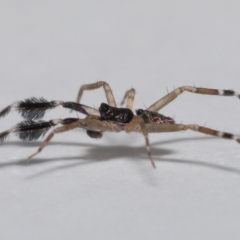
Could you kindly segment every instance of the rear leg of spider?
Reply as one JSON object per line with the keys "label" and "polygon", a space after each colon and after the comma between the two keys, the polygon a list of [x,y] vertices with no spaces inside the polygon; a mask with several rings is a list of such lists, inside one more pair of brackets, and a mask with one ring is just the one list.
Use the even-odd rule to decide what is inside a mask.
{"label": "rear leg of spider", "polygon": [[174,90],[150,106],[147,110],[150,111],[156,112],[158,111],[171,102],[176,98],[182,93],[186,91],[193,93],[209,95],[231,96],[235,96],[239,98],[240,100],[240,94],[232,90],[220,90],[216,89],[200,88],[189,86],[183,86]]}

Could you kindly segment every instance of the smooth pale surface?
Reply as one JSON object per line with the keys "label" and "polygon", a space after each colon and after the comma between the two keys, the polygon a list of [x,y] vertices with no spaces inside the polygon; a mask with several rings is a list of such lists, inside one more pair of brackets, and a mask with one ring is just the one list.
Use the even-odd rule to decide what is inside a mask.
{"label": "smooth pale surface", "polygon": [[[240,239],[240,146],[236,142],[214,138],[190,131],[176,133],[154,134],[150,136],[152,154],[157,166],[156,171],[152,168],[145,151],[144,139],[140,134],[106,133],[101,140],[90,139],[83,130],[77,129],[73,131],[55,136],[46,148],[30,162],[26,163],[25,159],[36,150],[42,140],[30,143],[22,142],[12,134],[0,149],[0,239],[139,239]],[[44,1],[32,2],[2,1],[0,5],[0,85],[1,109],[17,100],[21,100],[33,96],[54,100],[73,101],[76,97],[78,89],[82,84],[104,80],[110,83],[119,104],[126,90],[134,87],[137,91],[134,108],[142,108],[148,106],[175,87],[186,85],[224,89],[233,89],[240,92],[240,1],[190,1]],[[234,97],[202,96],[189,93],[185,93],[160,112],[165,115],[175,117],[176,122],[195,123],[240,135],[240,100]],[[102,89],[91,92],[85,92],[81,102],[87,105],[97,107],[106,100]],[[60,107],[47,113],[45,119],[61,118],[83,116]],[[16,113],[12,113],[0,120],[0,131],[4,131],[20,121],[21,117]]]}

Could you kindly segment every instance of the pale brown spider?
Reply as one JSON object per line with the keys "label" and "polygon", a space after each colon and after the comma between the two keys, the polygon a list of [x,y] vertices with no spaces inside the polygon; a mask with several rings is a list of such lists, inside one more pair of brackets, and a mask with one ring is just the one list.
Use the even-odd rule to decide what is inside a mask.
{"label": "pale brown spider", "polygon": [[[127,91],[123,99],[122,104],[126,101],[126,108],[118,108],[111,89],[108,83],[102,81],[91,84],[84,84],[79,90],[76,102],[65,102],[57,100],[49,102],[42,98],[30,98],[23,101],[13,103],[0,112],[0,117],[5,116],[14,107],[26,120],[22,122],[10,129],[0,133],[0,140],[2,141],[7,137],[9,133],[16,133],[20,139],[29,141],[37,139],[41,136],[44,136],[50,128],[59,124],[64,125],[54,129],[47,137],[36,152],[27,159],[32,158],[44,148],[56,133],[62,133],[79,127],[87,130],[87,134],[93,138],[101,138],[103,132],[118,132],[123,131],[128,132],[139,132],[143,134],[145,138],[147,152],[153,167],[156,167],[151,155],[148,133],[172,132],[186,130],[191,130],[214,136],[216,136],[228,139],[233,139],[240,143],[240,138],[230,133],[222,132],[194,124],[176,124],[173,119],[158,113],[158,111],[171,102],[178,96],[185,91],[194,93],[211,95],[234,96],[240,98],[239,94],[232,90],[222,90],[203,88],[198,88],[190,86],[185,86],[177,88],[153,104],[145,110],[141,109],[136,110],[136,116],[132,111],[135,95],[135,91],[133,88]],[[84,119],[77,118],[55,119],[48,121],[32,121],[40,119],[44,116],[46,110],[54,108],[60,105],[65,108],[80,112],[88,116]],[[101,87],[104,89],[108,104],[102,103],[99,109],[89,107],[80,103],[82,95],[85,90],[93,90]]]}

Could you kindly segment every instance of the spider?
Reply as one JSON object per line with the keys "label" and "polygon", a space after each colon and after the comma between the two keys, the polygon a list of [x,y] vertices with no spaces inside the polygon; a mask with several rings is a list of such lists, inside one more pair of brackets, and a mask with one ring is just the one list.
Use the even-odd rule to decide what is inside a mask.
{"label": "spider", "polygon": [[[92,138],[101,138],[103,132],[118,132],[123,131],[128,132],[138,132],[143,134],[145,139],[147,153],[153,167],[156,167],[151,155],[150,146],[148,136],[149,133],[171,132],[186,130],[191,130],[210,135],[228,139],[233,139],[240,143],[240,138],[230,133],[222,132],[194,124],[176,124],[174,120],[157,112],[171,102],[181,94],[186,91],[193,93],[212,95],[233,96],[240,98],[239,94],[232,90],[221,90],[204,88],[200,88],[189,86],[183,86],[176,89],[154,103],[146,109],[137,109],[135,116],[132,110],[135,96],[135,91],[133,88],[127,91],[124,96],[121,105],[126,101],[126,108],[118,108],[116,102],[109,84],[103,81],[94,83],[82,85],[79,90],[76,102],[67,102],[56,100],[50,102],[42,98],[29,98],[22,101],[15,102],[3,109],[0,113],[0,117],[3,117],[9,113],[12,108],[16,109],[26,120],[22,121],[14,127],[1,133],[0,134],[0,141],[3,142],[10,133],[15,133],[22,140],[30,141],[35,140],[45,135],[50,128],[59,124],[63,125],[56,128],[47,136],[36,152],[28,157],[29,160],[42,151],[55,134],[65,132],[79,127],[85,129],[88,136]],[[93,90],[102,87],[104,89],[108,105],[107,103],[101,103],[99,110],[79,103],[85,90]],[[85,119],[77,118],[53,119],[49,121],[38,120],[42,119],[46,111],[54,108],[59,106],[80,112],[86,115]]]}

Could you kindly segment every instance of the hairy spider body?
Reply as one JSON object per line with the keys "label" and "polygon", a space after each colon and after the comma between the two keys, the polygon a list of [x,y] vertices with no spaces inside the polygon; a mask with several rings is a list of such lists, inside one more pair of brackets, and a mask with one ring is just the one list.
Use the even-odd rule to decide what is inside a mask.
{"label": "hairy spider body", "polygon": [[[171,102],[178,96],[185,91],[201,94],[211,95],[234,96],[240,98],[239,94],[232,90],[219,90],[215,89],[199,88],[188,86],[184,86],[176,89],[157,101],[145,110],[141,109],[136,109],[136,116],[132,111],[135,94],[135,89],[128,90],[124,96],[122,104],[126,101],[126,108],[118,108],[110,87],[106,82],[101,81],[96,83],[83,85],[79,90],[76,102],[66,102],[57,100],[49,102],[43,98],[29,98],[23,101],[16,102],[3,109],[0,113],[0,117],[7,115],[12,109],[16,109],[26,120],[22,121],[14,127],[1,133],[0,134],[0,141],[3,142],[10,133],[15,133],[20,139],[28,141],[35,140],[45,135],[49,129],[59,124],[63,125],[53,129],[35,153],[27,158],[30,159],[40,152],[48,143],[56,133],[66,132],[76,128],[81,128],[85,129],[88,136],[92,138],[101,138],[104,132],[118,132],[122,131],[129,132],[138,132],[143,134],[145,139],[148,156],[154,168],[155,164],[151,156],[148,134],[152,133],[171,132],[187,130],[193,130],[205,134],[223,138],[236,140],[240,144],[240,138],[230,133],[222,132],[194,124],[176,124],[174,120],[157,112]],[[101,87],[104,89],[108,104],[102,103],[98,109],[87,106],[80,103],[81,98],[84,91],[96,89]],[[86,119],[76,118],[54,119],[49,121],[37,120],[43,118],[46,111],[54,108],[60,106],[77,111],[86,115]]]}

